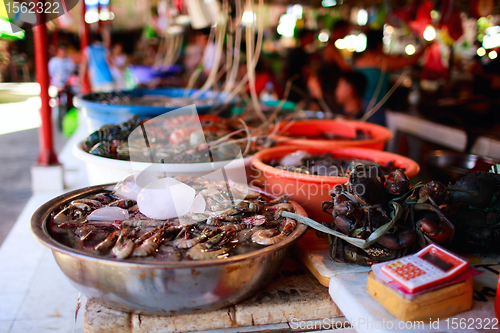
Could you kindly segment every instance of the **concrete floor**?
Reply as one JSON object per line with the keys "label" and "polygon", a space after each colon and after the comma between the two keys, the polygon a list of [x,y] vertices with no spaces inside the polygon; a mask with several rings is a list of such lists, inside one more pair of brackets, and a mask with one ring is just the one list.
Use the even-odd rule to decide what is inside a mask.
{"label": "concrete floor", "polygon": [[[29,83],[25,84],[0,84],[0,117],[4,122],[0,127],[0,245],[2,244],[28,200],[32,196],[31,183],[31,168],[36,162],[39,152],[39,108],[38,87],[34,84]],[[60,152],[67,140],[54,125],[54,139],[56,152]]]}

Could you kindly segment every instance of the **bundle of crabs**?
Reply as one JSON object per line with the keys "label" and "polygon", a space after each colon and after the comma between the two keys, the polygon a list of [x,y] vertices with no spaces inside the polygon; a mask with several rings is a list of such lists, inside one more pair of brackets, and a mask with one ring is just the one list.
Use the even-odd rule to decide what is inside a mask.
{"label": "bundle of crabs", "polygon": [[332,259],[342,262],[352,262],[362,265],[367,265],[390,260],[416,252],[430,243],[436,243],[459,252],[499,252],[500,248],[500,174],[480,172],[468,175],[456,182],[447,186],[436,180],[410,187],[410,182],[404,171],[397,169],[385,177],[379,167],[358,165],[349,174],[348,183],[334,186],[330,192],[332,200],[323,202],[322,209],[333,216],[333,222],[322,223],[333,232],[327,233]]}

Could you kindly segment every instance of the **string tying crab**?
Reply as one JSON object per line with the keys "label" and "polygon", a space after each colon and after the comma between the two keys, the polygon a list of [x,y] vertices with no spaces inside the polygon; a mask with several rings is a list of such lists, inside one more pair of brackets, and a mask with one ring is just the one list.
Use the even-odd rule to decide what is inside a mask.
{"label": "string tying crab", "polygon": [[[306,218],[292,217],[328,235],[330,246],[330,252],[332,259],[342,262],[354,262],[361,265],[370,265],[374,263],[390,260],[415,252],[418,248],[432,242],[449,243],[454,236],[454,227],[441,210],[439,205],[445,199],[442,195],[443,185],[437,182],[431,182],[425,185],[417,185],[410,189],[410,182],[403,170],[398,169],[385,177],[379,167],[370,165],[358,165],[350,172],[348,183],[344,185],[337,185],[330,190],[331,201],[322,202],[322,210],[334,217],[333,223],[327,223],[321,224]],[[293,216],[283,211],[282,216]]]}

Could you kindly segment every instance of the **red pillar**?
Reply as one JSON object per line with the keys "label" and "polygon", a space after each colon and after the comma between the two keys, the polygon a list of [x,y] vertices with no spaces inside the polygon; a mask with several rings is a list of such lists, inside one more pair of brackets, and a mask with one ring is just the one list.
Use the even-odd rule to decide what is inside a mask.
{"label": "red pillar", "polygon": [[51,35],[51,45],[53,49],[54,52],[56,52],[59,44],[59,38],[58,29],[56,25],[56,29],[54,29]]}
{"label": "red pillar", "polygon": [[102,34],[102,30],[103,24],[101,23],[104,23],[100,20],[100,16],[101,6],[100,2],[98,2],[97,7],[97,12],[99,16],[99,20],[97,22],[97,32],[98,34]]}
{"label": "red pillar", "polygon": [[[48,59],[48,35],[45,23],[45,13],[36,13],[38,25],[33,28],[34,34],[35,59],[36,73],[37,80],[40,86],[41,109],[40,110],[41,117],[40,138],[40,153],[37,161],[37,165],[46,166],[59,164],[54,150],[51,113],[51,108],[49,104],[49,96],[48,92],[49,86]],[[37,0],[37,3],[44,2],[41,0]]]}
{"label": "red pillar", "polygon": [[[81,0],[81,19],[80,40],[81,58],[83,62],[84,57],[85,59],[84,51],[87,47],[89,43],[89,27],[85,20],[86,8],[85,1]],[[83,81],[81,84],[81,89],[83,94],[91,93],[91,87],[89,78],[87,69],[87,73],[83,79]]]}

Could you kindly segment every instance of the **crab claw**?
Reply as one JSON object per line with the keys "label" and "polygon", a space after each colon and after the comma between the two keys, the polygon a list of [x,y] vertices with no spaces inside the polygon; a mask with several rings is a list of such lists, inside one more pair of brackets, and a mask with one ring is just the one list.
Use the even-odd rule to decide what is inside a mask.
{"label": "crab claw", "polygon": [[329,194],[333,200],[335,197],[339,195],[344,191],[346,190],[346,188],[344,184],[336,184],[331,190],[330,188]]}
{"label": "crab claw", "polygon": [[433,241],[440,244],[445,244],[450,243],[453,237],[453,230],[445,223],[437,223],[425,218],[421,218],[417,223],[417,228],[419,229],[427,236]]}
{"label": "crab claw", "polygon": [[390,173],[387,179],[386,184],[386,193],[393,195],[401,195],[408,192],[410,189],[410,182],[407,176],[402,169],[397,169]]}
{"label": "crab claw", "polygon": [[430,181],[424,186],[419,190],[419,202],[425,202],[427,198],[431,198],[437,206],[444,202],[446,195],[447,191],[445,186],[441,182],[437,181]]}

